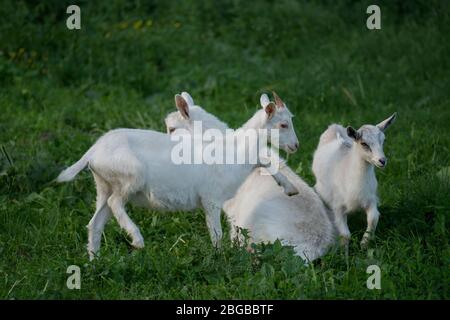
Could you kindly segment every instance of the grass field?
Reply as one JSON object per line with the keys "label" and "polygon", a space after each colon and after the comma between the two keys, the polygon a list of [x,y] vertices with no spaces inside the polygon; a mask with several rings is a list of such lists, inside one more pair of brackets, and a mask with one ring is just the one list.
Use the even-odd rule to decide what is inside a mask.
{"label": "grass field", "polygon": [[[66,7],[73,2],[52,0],[33,5],[31,1],[4,1],[0,7],[0,172],[0,298],[5,299],[199,299],[237,298],[242,299],[448,299],[450,274],[449,228],[450,224],[450,41],[450,7],[446,1],[377,1],[382,10],[382,30],[370,31],[366,28],[366,8],[373,1],[195,1],[77,1],[81,9],[81,31],[71,31],[66,28]],[[109,222],[104,236],[100,259],[89,264],[85,246],[87,239],[86,226],[94,211],[95,191],[91,175],[84,171],[72,184],[56,185],[51,182],[62,169],[77,160],[102,133],[117,127],[164,129],[163,116],[175,109],[173,95],[184,90],[189,91],[198,103],[234,127],[240,126],[258,107],[259,94],[275,89],[295,114],[294,122],[301,145],[300,151],[288,158],[289,165],[310,184],[315,184],[311,169],[312,156],[320,135],[331,122],[357,126],[379,122],[397,110],[398,120],[388,131],[385,151],[390,163],[384,171],[377,170],[381,217],[375,241],[368,250],[359,249],[359,242],[365,227],[365,214],[359,213],[350,218],[352,237],[348,261],[342,251],[333,252],[306,268],[290,249],[278,245],[259,246],[254,254],[231,246],[226,228],[224,249],[218,253],[212,248],[202,212],[165,214],[130,207],[130,216],[139,225],[145,239],[146,249],[135,251],[115,221]],[[382,271],[381,290],[368,290],[366,268],[372,264],[378,264]],[[66,286],[68,265],[81,266],[81,290],[69,290]]]}

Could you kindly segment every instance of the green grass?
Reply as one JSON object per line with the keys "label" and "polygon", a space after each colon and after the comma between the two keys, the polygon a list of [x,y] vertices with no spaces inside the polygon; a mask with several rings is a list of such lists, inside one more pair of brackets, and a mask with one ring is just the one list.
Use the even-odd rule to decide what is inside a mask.
{"label": "green grass", "polygon": [[[38,298],[165,299],[230,298],[325,299],[448,299],[450,272],[449,226],[450,222],[449,136],[450,111],[450,14],[449,5],[442,1],[378,1],[382,11],[382,31],[368,31],[365,26],[367,1],[214,1],[183,2],[159,1],[79,1],[82,13],[82,30],[67,31],[65,7],[72,2],[54,0],[32,5],[32,1],[11,1],[0,5],[0,193],[0,299]],[[61,169],[77,160],[102,133],[117,127],[164,129],[163,117],[174,108],[173,95],[184,90],[189,91],[198,103],[234,127],[240,126],[257,109],[260,92],[275,89],[296,115],[294,123],[301,143],[301,150],[288,158],[288,163],[310,184],[314,183],[311,168],[312,156],[320,134],[332,122],[355,126],[377,122],[398,110],[398,120],[388,133],[385,150],[390,162],[384,171],[377,170],[381,216],[376,240],[368,251],[359,249],[359,241],[365,228],[364,213],[355,214],[350,220],[352,240],[348,262],[342,252],[333,252],[306,268],[288,249],[276,244],[258,248],[255,255],[231,246],[227,237],[222,251],[216,253],[211,245],[202,212],[163,214],[130,207],[130,216],[139,225],[145,239],[146,249],[133,251],[126,236],[113,220],[106,228],[100,259],[89,264],[85,247],[87,235],[85,227],[94,212],[95,192],[91,175],[84,171],[73,183],[61,185],[51,183]],[[368,290],[366,268],[377,263],[382,269],[382,290]],[[80,265],[82,273],[81,291],[66,289],[67,266]]]}

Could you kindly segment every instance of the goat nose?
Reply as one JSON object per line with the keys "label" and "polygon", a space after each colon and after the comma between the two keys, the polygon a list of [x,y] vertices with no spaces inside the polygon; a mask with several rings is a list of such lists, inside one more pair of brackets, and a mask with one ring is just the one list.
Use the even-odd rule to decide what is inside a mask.
{"label": "goat nose", "polygon": [[297,149],[299,148],[299,144],[297,141],[294,145],[296,150]]}
{"label": "goat nose", "polygon": [[385,166],[386,164],[387,159],[385,158],[380,158],[379,161],[382,166]]}

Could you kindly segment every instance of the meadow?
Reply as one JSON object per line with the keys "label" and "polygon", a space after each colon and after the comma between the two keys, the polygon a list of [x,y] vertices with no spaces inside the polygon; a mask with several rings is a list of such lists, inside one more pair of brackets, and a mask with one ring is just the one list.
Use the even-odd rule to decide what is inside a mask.
{"label": "meadow", "polygon": [[[68,1],[2,1],[0,8],[0,113],[0,299],[448,299],[450,274],[449,228],[450,224],[450,4],[445,1],[377,1],[382,13],[382,29],[370,31],[366,27],[366,8],[372,1],[306,1],[271,0],[253,1],[235,0],[213,1],[76,1],[81,9],[81,30],[67,30],[66,23]],[[256,246],[254,254],[231,244],[225,219],[224,249],[218,251],[212,248],[202,212],[165,214],[131,207],[128,212],[144,234],[145,249],[134,251],[125,233],[112,220],[105,229],[100,258],[90,264],[86,251],[87,225],[95,209],[95,188],[89,171],[82,172],[73,183],[59,185],[53,182],[60,171],[77,160],[97,138],[110,129],[121,127],[165,130],[163,119],[167,113],[175,110],[173,94],[189,90],[197,103],[236,128],[257,111],[260,93],[276,90],[295,115],[294,122],[301,146],[298,152],[288,157],[288,165],[311,185],[315,183],[311,168],[312,157],[320,135],[332,122],[358,127],[366,123],[377,123],[397,111],[398,119],[387,133],[385,149],[389,162],[385,170],[377,170],[381,215],[375,240],[366,251],[360,248],[359,241],[365,229],[365,213],[355,213],[349,220],[352,237],[348,259],[340,249],[307,266],[279,243]],[[374,264],[381,267],[381,290],[368,290],[366,267]],[[66,286],[69,265],[81,266],[81,290],[69,290]]]}

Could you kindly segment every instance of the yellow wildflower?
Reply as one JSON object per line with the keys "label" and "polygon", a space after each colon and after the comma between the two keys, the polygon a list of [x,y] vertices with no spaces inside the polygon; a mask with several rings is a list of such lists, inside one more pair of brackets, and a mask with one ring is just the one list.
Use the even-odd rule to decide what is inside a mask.
{"label": "yellow wildflower", "polygon": [[137,30],[141,29],[141,28],[143,24],[142,20],[138,20],[134,22],[133,27],[133,28]]}

